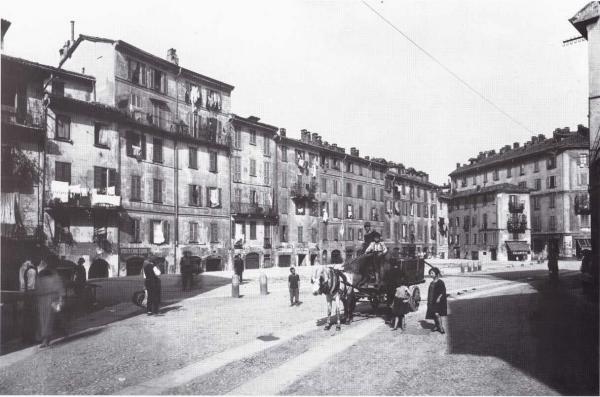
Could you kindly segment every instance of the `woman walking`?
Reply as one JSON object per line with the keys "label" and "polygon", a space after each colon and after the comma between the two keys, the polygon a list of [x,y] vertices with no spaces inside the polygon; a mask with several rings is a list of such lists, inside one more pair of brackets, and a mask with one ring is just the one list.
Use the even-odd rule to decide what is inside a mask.
{"label": "woman walking", "polygon": [[432,267],[429,274],[433,279],[429,286],[428,293],[428,303],[426,315],[426,319],[431,319],[435,321],[435,326],[431,331],[438,331],[443,334],[445,333],[441,316],[447,316],[447,309],[446,288],[444,283],[440,278],[441,274],[439,268],[435,267]]}

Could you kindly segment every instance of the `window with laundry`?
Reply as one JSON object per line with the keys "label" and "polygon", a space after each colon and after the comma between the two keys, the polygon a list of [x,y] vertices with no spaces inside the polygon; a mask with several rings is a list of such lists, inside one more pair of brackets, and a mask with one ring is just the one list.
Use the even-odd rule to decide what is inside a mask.
{"label": "window with laundry", "polygon": [[207,207],[212,208],[220,208],[221,206],[221,188],[213,187],[208,187],[206,188],[207,202]]}
{"label": "window with laundry", "polygon": [[100,167],[94,166],[94,187],[98,194],[114,195],[118,195],[119,193],[117,178],[117,173],[116,169],[110,168]]}
{"label": "window with laundry", "polygon": [[126,152],[127,156],[139,159],[146,159],[146,144],[145,135],[141,134],[131,131],[126,131]]}
{"label": "window with laundry", "polygon": [[169,243],[170,225],[169,221],[165,220],[157,220],[155,219],[150,221],[150,243],[158,245],[167,244]]}
{"label": "window with laundry", "polygon": [[109,132],[108,134],[107,126],[101,123],[96,122],[94,125],[94,142],[95,146],[106,148],[109,148],[110,141],[109,140]]}
{"label": "window with laundry", "polygon": [[134,60],[130,59],[128,63],[128,76],[130,81],[136,84],[146,86],[147,84],[147,79],[146,66],[144,63]]}
{"label": "window with laundry", "polygon": [[353,205],[351,204],[347,204],[346,207],[346,218],[348,219],[352,219],[354,218]]}
{"label": "window with laundry", "polygon": [[222,108],[222,100],[221,95],[219,92],[212,90],[207,90],[207,96],[206,107],[210,110],[216,111],[220,111]]}
{"label": "window with laundry", "polygon": [[200,87],[190,82],[186,82],[185,87],[185,103],[193,106],[199,109],[202,105],[202,95]]}

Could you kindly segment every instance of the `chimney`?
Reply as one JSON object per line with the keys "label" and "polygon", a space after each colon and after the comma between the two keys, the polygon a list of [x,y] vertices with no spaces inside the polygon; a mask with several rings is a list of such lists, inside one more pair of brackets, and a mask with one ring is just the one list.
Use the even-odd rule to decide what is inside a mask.
{"label": "chimney", "polygon": [[365,158],[364,156],[365,160],[370,160],[370,156],[365,156]]}
{"label": "chimney", "polygon": [[329,145],[328,141],[323,141],[323,146],[328,147],[329,147]]}
{"label": "chimney", "polygon": [[75,21],[73,20],[70,21],[71,27],[71,43],[74,43],[75,39],[75,29],[74,31]]}
{"label": "chimney", "polygon": [[336,151],[337,149],[337,144],[336,143],[332,143],[331,145]]}
{"label": "chimney", "polygon": [[540,143],[544,141],[546,139],[544,134],[538,134],[538,140]]}
{"label": "chimney", "polygon": [[514,142],[513,144],[513,148],[515,149],[519,148],[520,144],[519,146],[519,142]]}
{"label": "chimney", "polygon": [[350,154],[353,156],[359,157],[359,151],[355,148],[357,147],[351,147],[350,150]]}
{"label": "chimney", "polygon": [[280,136],[285,137],[286,137],[286,129],[284,128],[280,128],[279,133],[280,131]]}
{"label": "chimney", "polygon": [[308,141],[307,138],[307,134],[311,134],[305,129],[302,129],[301,132],[301,140],[302,142],[306,142]]}
{"label": "chimney", "polygon": [[322,138],[319,134],[317,137],[317,141],[318,145],[322,145]]}
{"label": "chimney", "polygon": [[589,129],[583,125],[581,124],[580,123],[577,127],[577,133],[580,135],[584,136],[588,136],[589,134]]}
{"label": "chimney", "polygon": [[531,143],[533,144],[537,144],[538,142],[538,137],[536,136],[532,136],[531,139]]}
{"label": "chimney", "polygon": [[494,150],[492,150],[489,152],[489,156],[492,156],[496,154],[496,151]]}
{"label": "chimney", "polygon": [[456,167],[457,169],[461,167],[461,164],[457,162],[456,165]]}
{"label": "chimney", "polygon": [[312,133],[311,136],[312,136],[311,141],[316,144],[317,142],[318,144],[318,133]]}
{"label": "chimney", "polygon": [[180,64],[179,63],[179,59],[175,49],[174,48],[170,48],[167,52],[167,57],[166,57],[168,61],[176,65]]}

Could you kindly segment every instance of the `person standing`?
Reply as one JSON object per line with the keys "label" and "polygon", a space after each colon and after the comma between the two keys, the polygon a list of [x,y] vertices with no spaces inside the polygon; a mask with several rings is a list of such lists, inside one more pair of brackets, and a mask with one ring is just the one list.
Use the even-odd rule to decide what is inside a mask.
{"label": "person standing", "polygon": [[192,288],[193,280],[193,269],[192,265],[189,251],[184,251],[184,255],[180,262],[180,270],[182,277],[182,292],[188,290]]}
{"label": "person standing", "polygon": [[242,283],[242,279],[244,268],[244,262],[240,255],[241,254],[236,254],[234,261],[234,271],[237,276],[238,274],[240,284]]}
{"label": "person standing", "polygon": [[387,252],[387,248],[384,243],[380,241],[380,237],[379,233],[374,233],[373,240],[367,248],[364,254],[374,253],[374,256],[372,260],[372,272],[374,272],[376,277],[376,285],[381,287],[381,264],[385,255]]}
{"label": "person standing", "polygon": [[435,327],[431,331],[438,331],[443,334],[445,333],[441,316],[447,316],[447,303],[445,283],[440,278],[441,274],[439,268],[433,266],[428,273],[433,279],[429,286],[428,293],[428,303],[426,315],[426,319],[433,319],[435,323]]}
{"label": "person standing", "polygon": [[300,279],[298,274],[296,274],[294,267],[290,267],[290,274],[288,278],[288,284],[290,296],[290,306],[292,306],[299,303],[299,283]]}
{"label": "person standing", "polygon": [[393,323],[393,330],[397,330],[400,325],[401,330],[405,332],[406,328],[405,315],[410,312],[410,308],[409,304],[410,294],[408,288],[403,285],[396,289],[392,304]]}
{"label": "person standing", "polygon": [[22,337],[24,342],[29,343],[34,342],[35,338],[36,323],[35,318],[34,304],[35,298],[34,293],[37,275],[37,270],[29,258],[27,258],[20,267],[19,272],[19,277],[20,291],[23,292],[22,322]]}
{"label": "person standing", "polygon": [[161,298],[161,282],[159,277],[161,273],[160,269],[152,262],[150,260],[146,259],[143,264],[143,270],[142,272],[145,279],[145,287],[147,291],[147,315],[158,314],[158,311]]}
{"label": "person standing", "polygon": [[362,252],[364,253],[369,246],[374,240],[375,236],[379,234],[374,230],[371,229],[371,225],[370,222],[365,222],[364,227],[364,232],[362,248]]}
{"label": "person standing", "polygon": [[87,279],[86,274],[86,270],[84,266],[85,260],[83,257],[80,257],[74,269],[74,279],[73,277],[74,284],[74,292],[78,299],[78,303],[81,310],[86,306],[85,286]]}
{"label": "person standing", "polygon": [[550,274],[550,279],[558,279],[558,274],[559,272],[558,265],[559,249],[557,240],[552,240],[549,242],[548,253],[548,267]]}
{"label": "person standing", "polygon": [[[48,265],[43,259],[38,267],[38,274],[36,290],[36,310],[38,317],[38,339],[42,340],[41,347],[48,347],[53,333],[55,321],[58,313],[62,311],[64,307],[64,301],[65,289],[62,280],[56,271],[53,265]],[[62,326],[64,331],[65,324],[63,322]]]}

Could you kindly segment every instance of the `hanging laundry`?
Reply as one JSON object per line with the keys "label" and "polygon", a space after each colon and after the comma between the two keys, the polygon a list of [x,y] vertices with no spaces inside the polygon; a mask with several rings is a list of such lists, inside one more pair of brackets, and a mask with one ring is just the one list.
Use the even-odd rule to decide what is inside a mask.
{"label": "hanging laundry", "polygon": [[339,234],[341,240],[342,239],[344,238],[344,231],[345,233],[344,225],[342,225],[339,230]]}
{"label": "hanging laundry", "polygon": [[100,128],[98,135],[99,140],[98,142],[100,145],[109,146],[109,136],[108,131],[104,128]]}
{"label": "hanging laundry", "polygon": [[311,175],[312,177],[316,177],[317,175],[317,166],[316,164],[312,164],[311,169]]}
{"label": "hanging laundry", "polygon": [[273,196],[271,192],[269,190],[268,195],[268,202],[267,204],[271,206],[273,205]]}
{"label": "hanging laundry", "polygon": [[89,189],[87,188],[81,188],[80,191],[81,196],[84,197],[88,197],[89,193]]}
{"label": "hanging laundry", "polygon": [[211,208],[215,208],[219,206],[220,205],[219,198],[219,193],[218,189],[214,188],[211,188],[210,191],[210,206]]}
{"label": "hanging laundry", "polygon": [[16,224],[15,210],[16,204],[16,197],[17,193],[2,193],[1,198],[1,224],[9,224],[13,225]]}
{"label": "hanging laundry", "polygon": [[153,225],[153,243],[156,244],[161,244],[165,242],[165,238],[163,232],[163,222],[155,222]]}
{"label": "hanging laundry", "polygon": [[328,213],[326,209],[323,209],[323,214],[322,216],[323,222],[327,223],[329,218],[328,215]]}
{"label": "hanging laundry", "polygon": [[76,195],[80,195],[81,193],[81,185],[70,185],[69,188],[69,198],[71,198]]}
{"label": "hanging laundry", "polygon": [[63,203],[67,203],[69,195],[69,183],[60,181],[51,181],[51,189],[52,199],[57,199]]}
{"label": "hanging laundry", "polygon": [[197,108],[200,104],[201,96],[200,90],[198,86],[192,86],[190,94],[190,98],[192,105],[196,106]]}
{"label": "hanging laundry", "polygon": [[114,196],[116,192],[116,190],[115,186],[111,186],[107,188],[107,195],[112,195]]}
{"label": "hanging laundry", "polygon": [[298,161],[298,167],[303,168],[305,168],[306,164],[305,160],[301,158],[299,158]]}

